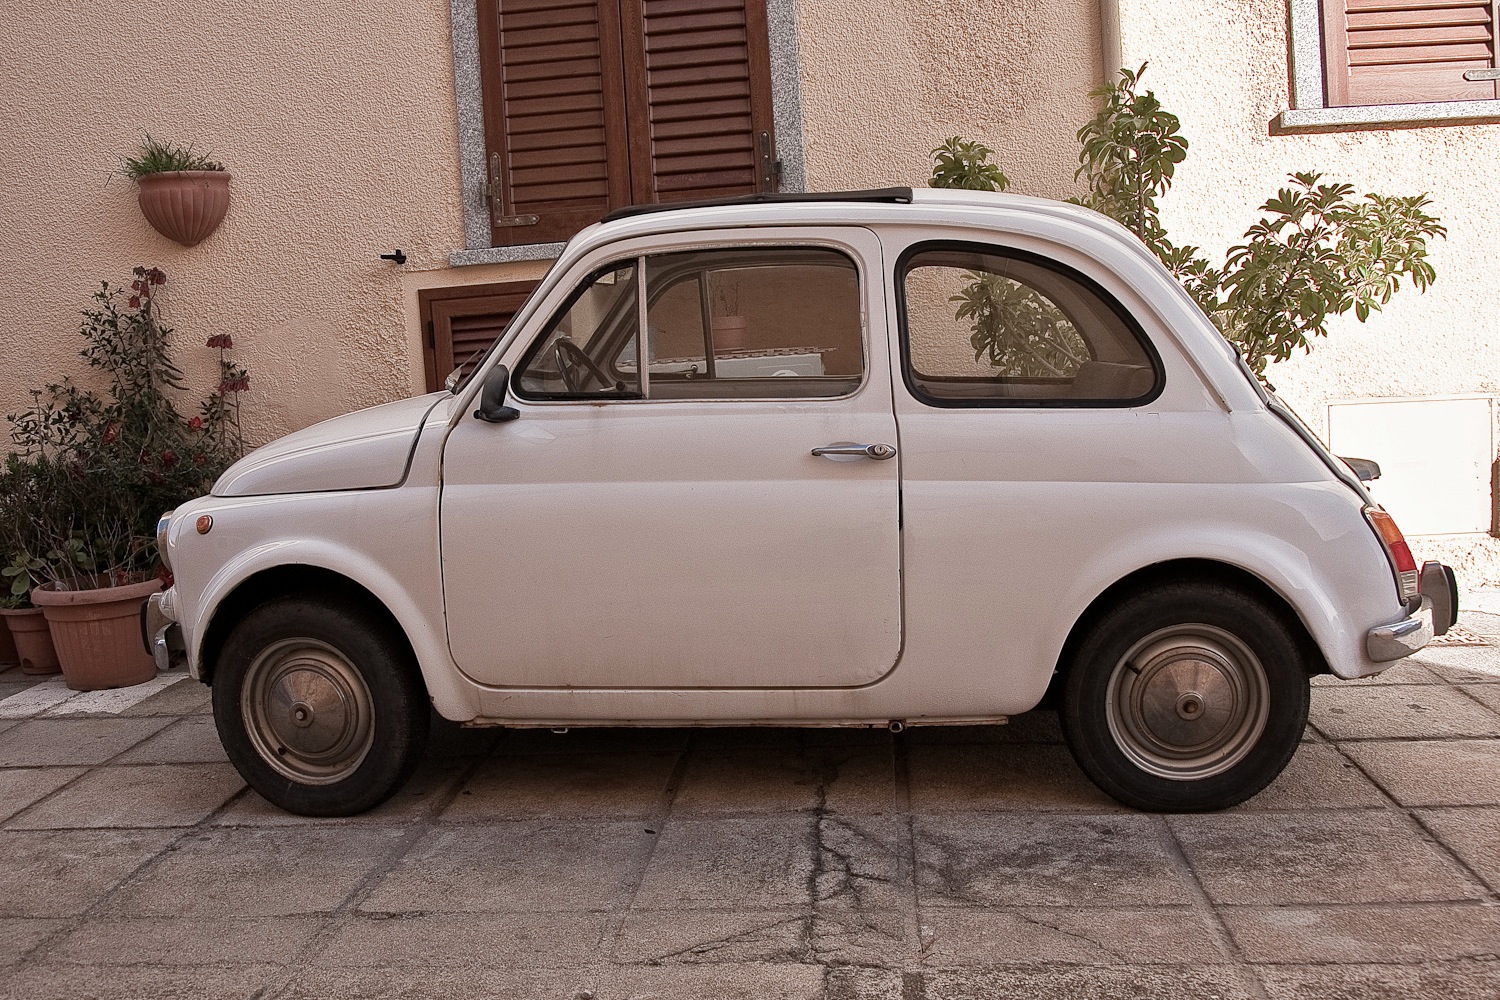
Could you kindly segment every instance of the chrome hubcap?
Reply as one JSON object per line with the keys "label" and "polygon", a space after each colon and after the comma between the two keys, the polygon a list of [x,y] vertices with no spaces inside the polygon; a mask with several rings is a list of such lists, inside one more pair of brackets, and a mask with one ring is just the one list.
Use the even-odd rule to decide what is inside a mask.
{"label": "chrome hubcap", "polygon": [[1224,772],[1246,757],[1265,730],[1269,712],[1269,685],[1260,659],[1237,637],[1217,627],[1201,624],[1183,624],[1156,631],[1135,644],[1116,665],[1109,681],[1107,713],[1111,733],[1117,745],[1134,763],[1150,773],[1173,780],[1197,780]]}
{"label": "chrome hubcap", "polygon": [[265,649],[250,666],[242,695],[242,710],[251,738],[262,758],[283,775],[303,784],[329,784],[343,779],[359,767],[373,744],[373,703],[365,681],[343,655],[331,646],[311,639],[301,638],[282,641]]}

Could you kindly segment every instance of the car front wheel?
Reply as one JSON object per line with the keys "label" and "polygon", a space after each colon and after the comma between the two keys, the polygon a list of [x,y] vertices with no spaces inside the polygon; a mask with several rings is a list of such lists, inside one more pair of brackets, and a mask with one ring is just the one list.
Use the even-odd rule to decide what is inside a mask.
{"label": "car front wheel", "polygon": [[1277,777],[1292,757],[1305,729],[1309,700],[1309,673],[1303,648],[1282,617],[1256,597],[1221,584],[1187,581],[1141,591],[1112,606],[1090,626],[1069,663],[1061,714],[1065,735],[1081,768],[1104,791],[1127,805],[1154,811],[1202,811],[1226,808],[1252,797]]}
{"label": "car front wheel", "polygon": [[216,727],[229,757],[246,781],[267,800],[289,811],[310,816],[345,816],[365,811],[384,801],[405,783],[423,754],[429,719],[427,700],[411,655],[389,624],[355,606],[291,597],[274,600],[254,609],[230,631],[213,675],[212,699]]}

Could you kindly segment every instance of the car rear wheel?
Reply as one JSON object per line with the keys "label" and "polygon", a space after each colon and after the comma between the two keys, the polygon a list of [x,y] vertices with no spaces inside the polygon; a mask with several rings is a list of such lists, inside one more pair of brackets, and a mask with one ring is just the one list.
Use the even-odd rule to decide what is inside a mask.
{"label": "car rear wheel", "polygon": [[1303,647],[1281,616],[1256,597],[1219,583],[1185,581],[1138,592],[1110,608],[1091,625],[1068,663],[1061,716],[1065,735],[1081,768],[1104,791],[1125,804],[1152,811],[1200,811],[1226,808],[1252,797],[1277,777],[1292,757],[1305,729],[1309,699],[1309,672]]}
{"label": "car rear wheel", "polygon": [[423,754],[429,721],[428,701],[409,651],[390,625],[356,606],[288,597],[268,602],[249,613],[228,635],[214,672],[212,698],[216,725],[228,756],[248,783],[267,800],[291,812],[316,816],[343,816],[363,812],[384,801],[405,783]]}

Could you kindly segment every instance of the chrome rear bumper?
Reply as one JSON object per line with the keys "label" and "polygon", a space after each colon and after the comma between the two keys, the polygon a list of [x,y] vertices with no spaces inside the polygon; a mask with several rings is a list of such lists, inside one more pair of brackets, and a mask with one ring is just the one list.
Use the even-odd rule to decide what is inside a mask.
{"label": "chrome rear bumper", "polygon": [[1441,563],[1430,561],[1423,564],[1420,573],[1420,602],[1418,608],[1407,617],[1396,622],[1371,629],[1367,634],[1366,647],[1369,657],[1376,662],[1389,661],[1410,655],[1422,649],[1434,636],[1445,634],[1456,621],[1458,598],[1456,579],[1451,568]]}

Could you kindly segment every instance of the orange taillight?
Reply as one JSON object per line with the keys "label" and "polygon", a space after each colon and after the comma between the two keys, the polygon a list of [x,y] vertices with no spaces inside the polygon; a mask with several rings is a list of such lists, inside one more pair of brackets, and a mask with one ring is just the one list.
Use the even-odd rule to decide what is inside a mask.
{"label": "orange taillight", "polygon": [[1400,598],[1405,601],[1415,598],[1419,591],[1419,577],[1418,566],[1402,533],[1392,517],[1383,508],[1372,506],[1364,509],[1366,518],[1381,541],[1394,570]]}

